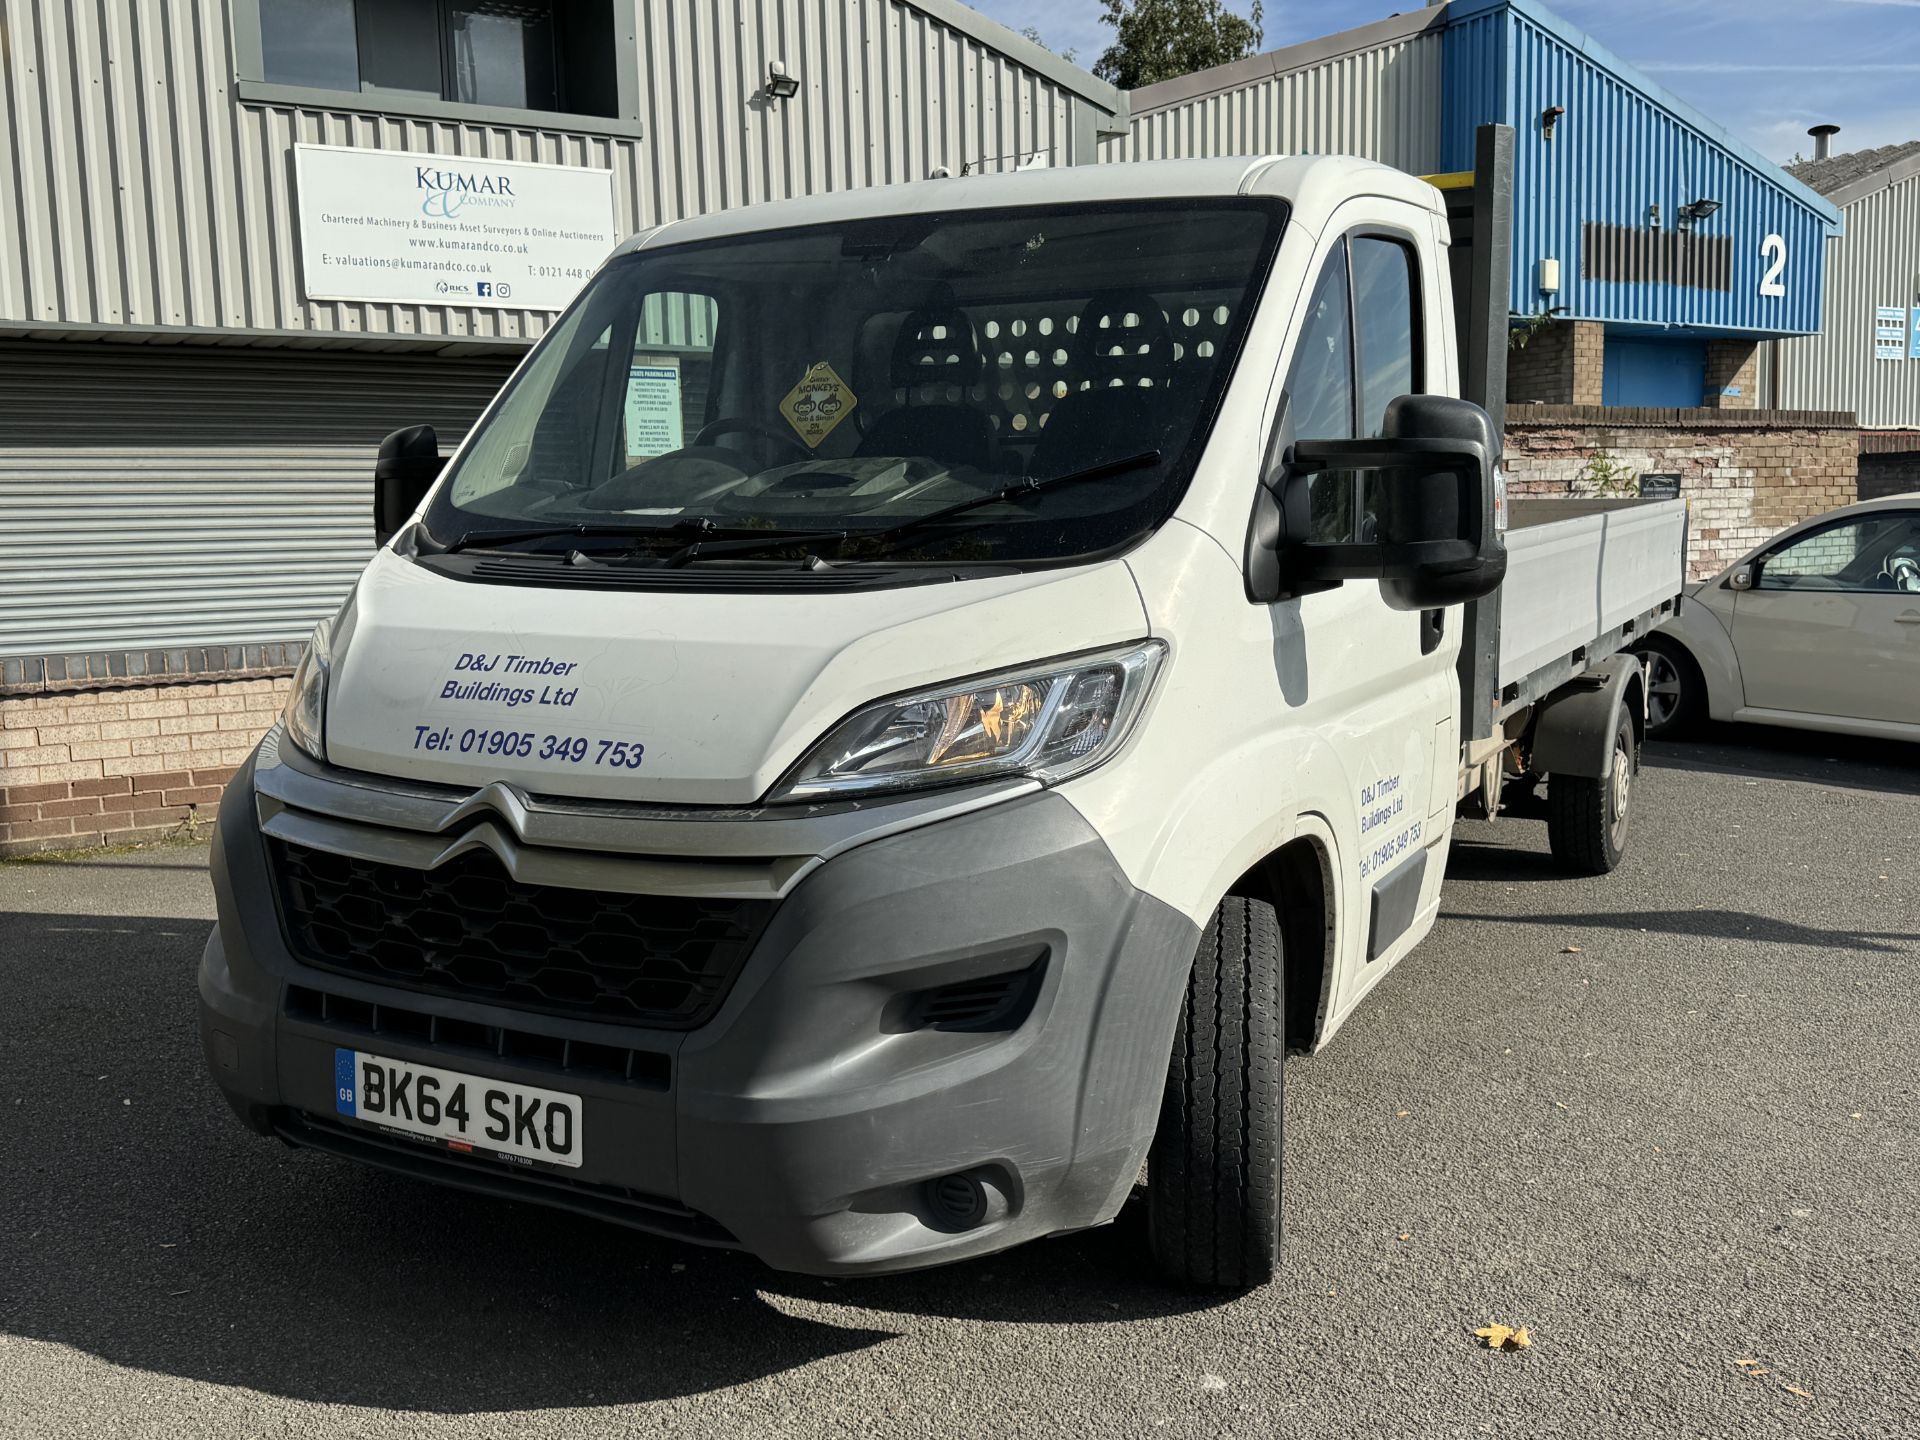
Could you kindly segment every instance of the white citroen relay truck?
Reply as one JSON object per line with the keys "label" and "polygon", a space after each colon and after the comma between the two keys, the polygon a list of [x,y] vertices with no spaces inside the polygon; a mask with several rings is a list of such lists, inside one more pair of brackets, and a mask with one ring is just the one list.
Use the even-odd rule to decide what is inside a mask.
{"label": "white citroen relay truck", "polygon": [[[1283,1052],[1316,1049],[1433,925],[1455,810],[1545,777],[1555,851],[1574,869],[1610,869],[1624,841],[1643,705],[1626,641],[1672,605],[1685,516],[1674,506],[1577,515],[1539,526],[1524,616],[1486,600],[1507,570],[1492,421],[1463,398],[1443,192],[1389,167],[1347,159],[1264,158],[1116,166],[931,181],[735,211],[657,228],[628,242],[587,285],[449,460],[424,426],[389,438],[378,469],[383,547],[307,652],[285,715],[226,793],[214,855],[219,917],[200,975],[205,1053],[219,1088],[256,1131],[392,1170],[595,1215],[816,1273],[897,1271],[1111,1221],[1147,1168],[1152,1249],[1174,1278],[1236,1288],[1266,1279],[1277,1255]],[[1504,349],[1503,252],[1482,239],[1473,284]]]}

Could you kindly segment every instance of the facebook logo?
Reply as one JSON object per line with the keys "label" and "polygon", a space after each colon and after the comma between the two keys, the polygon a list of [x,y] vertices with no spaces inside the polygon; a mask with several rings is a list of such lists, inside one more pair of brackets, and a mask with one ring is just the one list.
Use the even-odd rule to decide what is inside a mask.
{"label": "facebook logo", "polygon": [[477,282],[477,294],[481,297],[489,297],[492,293],[492,286],[490,282]]}

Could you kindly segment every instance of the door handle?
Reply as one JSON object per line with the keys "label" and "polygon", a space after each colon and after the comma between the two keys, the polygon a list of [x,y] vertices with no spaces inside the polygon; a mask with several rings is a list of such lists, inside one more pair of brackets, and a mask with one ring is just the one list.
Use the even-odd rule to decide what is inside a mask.
{"label": "door handle", "polygon": [[1897,623],[1908,625],[1920,625],[1920,611],[1907,611],[1896,617]]}

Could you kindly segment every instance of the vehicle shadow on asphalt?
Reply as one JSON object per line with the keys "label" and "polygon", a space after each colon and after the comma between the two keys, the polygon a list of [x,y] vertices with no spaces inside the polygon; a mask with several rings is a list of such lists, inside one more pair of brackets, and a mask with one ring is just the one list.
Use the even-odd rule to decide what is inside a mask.
{"label": "vehicle shadow on asphalt", "polygon": [[892,1340],[908,1316],[1071,1324],[1175,1315],[1220,1302],[1153,1283],[1141,1254],[1143,1231],[1130,1222],[921,1275],[834,1281],[776,1274],[744,1254],[707,1250],[540,1207],[463,1193],[289,1149],[243,1131],[203,1073],[192,978],[208,926],[183,919],[10,914],[0,920],[0,992],[7,995],[9,1041],[0,1056],[0,1333],[66,1345],[121,1366],[308,1401],[446,1414],[618,1404],[702,1394]]}
{"label": "vehicle shadow on asphalt", "polygon": [[1920,796],[1920,744],[1753,725],[1711,724],[1686,739],[1650,742],[1643,752],[1643,766],[1654,769],[1676,769],[1758,780],[1805,782]]}
{"label": "vehicle shadow on asphalt", "polygon": [[1658,910],[1593,913],[1558,912],[1533,914],[1495,914],[1442,911],[1439,918],[1464,922],[1545,927],[1550,930],[1577,928],[1659,933],[1832,949],[1848,949],[1887,954],[1912,953],[1918,939],[1913,932],[1871,932],[1813,927],[1749,912],[1721,909],[1697,909],[1684,911]]}

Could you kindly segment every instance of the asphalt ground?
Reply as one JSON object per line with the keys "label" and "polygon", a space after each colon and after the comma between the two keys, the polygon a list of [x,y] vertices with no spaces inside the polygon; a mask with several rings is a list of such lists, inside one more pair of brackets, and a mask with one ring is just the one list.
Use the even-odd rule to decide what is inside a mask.
{"label": "asphalt ground", "polygon": [[[1567,881],[1548,866],[1543,826],[1519,820],[1463,827],[1437,931],[1374,995],[1322,1056],[1289,1062],[1285,1272],[1273,1286],[1232,1301],[1165,1290],[1147,1273],[1137,1202],[1117,1225],[938,1272],[854,1283],[780,1276],[745,1258],[357,1169],[244,1134],[203,1076],[195,1034],[193,972],[212,912],[203,851],[191,847],[0,871],[0,1435],[691,1435],[1908,1436],[1920,1434],[1920,999],[1920,750],[1765,732],[1650,750],[1629,861],[1609,880]],[[1483,1350],[1471,1332],[1491,1320],[1529,1328],[1530,1349]]]}

